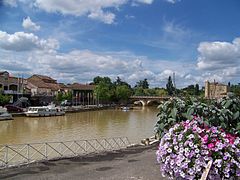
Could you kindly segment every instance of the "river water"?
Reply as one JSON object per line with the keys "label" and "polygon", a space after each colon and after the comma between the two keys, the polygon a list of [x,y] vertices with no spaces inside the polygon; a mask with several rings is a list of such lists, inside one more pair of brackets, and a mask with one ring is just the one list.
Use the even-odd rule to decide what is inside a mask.
{"label": "river water", "polygon": [[109,110],[90,111],[86,112],[72,113],[68,113],[64,116],[44,117],[15,117],[13,121],[0,121],[0,144],[11,144],[28,143],[37,142],[56,141],[75,140],[96,139],[115,137],[128,137],[131,143],[139,143],[144,138],[152,136],[154,133],[154,126],[157,121],[157,115],[158,111],[156,107],[140,107],[136,109],[127,111],[109,109]]}

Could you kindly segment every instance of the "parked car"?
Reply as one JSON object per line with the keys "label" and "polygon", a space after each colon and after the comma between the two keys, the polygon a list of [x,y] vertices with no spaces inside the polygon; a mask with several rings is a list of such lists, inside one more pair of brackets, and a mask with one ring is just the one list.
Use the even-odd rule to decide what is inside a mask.
{"label": "parked car", "polygon": [[12,105],[5,105],[5,108],[7,108],[7,111],[11,113],[14,113],[23,112],[23,109],[20,107]]}

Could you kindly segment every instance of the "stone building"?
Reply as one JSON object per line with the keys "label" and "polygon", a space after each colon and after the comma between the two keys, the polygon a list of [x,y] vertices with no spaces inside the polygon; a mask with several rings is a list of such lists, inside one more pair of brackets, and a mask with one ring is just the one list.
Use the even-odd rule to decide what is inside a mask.
{"label": "stone building", "polygon": [[216,99],[221,98],[227,96],[228,91],[229,93],[229,88],[228,86],[214,81],[215,82],[211,83],[208,81],[206,81],[205,84],[205,98],[210,99]]}

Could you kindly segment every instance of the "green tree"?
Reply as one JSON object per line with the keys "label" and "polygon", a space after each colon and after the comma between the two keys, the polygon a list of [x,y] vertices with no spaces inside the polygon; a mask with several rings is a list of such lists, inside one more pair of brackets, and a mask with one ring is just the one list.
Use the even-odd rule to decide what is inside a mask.
{"label": "green tree", "polygon": [[3,106],[9,103],[11,98],[10,96],[6,95],[0,94],[0,105]]}
{"label": "green tree", "polygon": [[115,86],[120,86],[125,85],[129,87],[131,90],[131,86],[127,83],[128,82],[122,81],[120,77],[117,77],[116,81],[114,83]]}
{"label": "green tree", "polygon": [[141,80],[136,83],[135,87],[140,87],[144,89],[148,89],[149,88],[149,84],[147,80],[148,79],[143,79],[145,80]]}
{"label": "green tree", "polygon": [[146,95],[143,88],[141,87],[135,87],[134,90],[134,95],[137,96],[142,96]]}
{"label": "green tree", "polygon": [[168,81],[166,85],[166,90],[167,88],[168,95],[172,96],[174,93],[174,89],[176,88],[174,88],[171,76],[169,76]]}
{"label": "green tree", "polygon": [[118,85],[120,86],[116,86],[116,97],[118,101],[127,101],[131,95],[132,94],[132,90],[128,87],[130,86],[124,85]]}
{"label": "green tree", "polygon": [[156,95],[159,96],[167,96],[168,94],[167,90],[163,88],[156,88]]}
{"label": "green tree", "polygon": [[199,84],[196,84],[195,87],[195,95],[198,96],[200,95]]}

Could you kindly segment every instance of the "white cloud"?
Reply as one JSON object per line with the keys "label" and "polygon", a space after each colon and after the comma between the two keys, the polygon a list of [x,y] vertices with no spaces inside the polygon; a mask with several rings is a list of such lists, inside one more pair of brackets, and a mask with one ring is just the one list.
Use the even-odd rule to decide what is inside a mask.
{"label": "white cloud", "polygon": [[204,80],[211,80],[213,81],[214,79],[221,82],[225,82],[225,83],[231,80],[236,81],[240,74],[240,38],[236,38],[231,42],[222,42],[218,41],[214,42],[201,42],[199,45],[198,49],[199,55],[197,59],[197,69],[200,71],[205,72],[202,76]]}
{"label": "white cloud", "polygon": [[134,0],[134,2],[147,4],[151,4],[155,1],[153,0]]}
{"label": "white cloud", "polygon": [[198,50],[200,54],[197,60],[197,67],[201,70],[214,70],[226,68],[231,67],[238,67],[240,62],[240,38],[236,38],[232,43],[228,42],[201,42],[199,45]]}
{"label": "white cloud", "polygon": [[[130,2],[133,4],[151,4],[155,1],[153,0],[88,0],[90,1],[84,0],[71,0],[69,1],[63,0],[12,0],[3,0],[4,4],[16,7],[18,2],[27,5],[32,8],[35,7],[49,13],[60,13],[64,15],[82,16],[86,16],[89,18],[100,21],[107,24],[113,24],[116,16],[113,11],[118,10],[121,6],[126,4]],[[34,29],[38,28],[33,24],[29,20],[28,24],[31,24],[31,27],[35,27]]]}
{"label": "white cloud", "polygon": [[39,25],[35,25],[37,24],[33,22],[30,18],[31,17],[26,17],[28,18],[23,19],[22,26],[26,29],[36,31],[40,30],[40,26]]}
{"label": "white cloud", "polygon": [[115,18],[115,14],[114,14],[110,12],[104,12],[100,9],[97,11],[92,12],[87,16],[92,19],[101,21],[107,24],[111,24],[113,23]]}
{"label": "white cloud", "polygon": [[50,52],[54,51],[59,48],[59,44],[57,40],[53,39],[41,39],[37,36],[32,33],[18,32],[13,33],[15,34],[9,34],[5,32],[1,31],[0,32],[0,48],[11,51],[25,51],[38,50],[42,50]]}
{"label": "white cloud", "polygon": [[111,12],[109,12],[104,9],[111,8],[118,8],[122,5],[127,3],[129,1],[127,0],[100,0],[102,1],[96,0],[89,0],[91,1],[81,0],[68,1],[64,0],[35,0],[35,6],[47,12],[52,13],[58,12],[64,15],[68,15],[81,16],[86,15],[90,18],[94,19],[99,20],[107,24],[109,24],[113,23],[115,16],[116,15]]}
{"label": "white cloud", "polygon": [[174,4],[181,1],[182,0],[165,0],[166,2]]}
{"label": "white cloud", "polygon": [[13,7],[17,7],[17,0],[3,0],[3,4]]}

